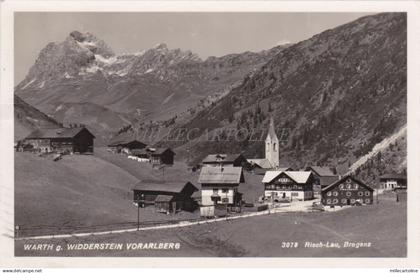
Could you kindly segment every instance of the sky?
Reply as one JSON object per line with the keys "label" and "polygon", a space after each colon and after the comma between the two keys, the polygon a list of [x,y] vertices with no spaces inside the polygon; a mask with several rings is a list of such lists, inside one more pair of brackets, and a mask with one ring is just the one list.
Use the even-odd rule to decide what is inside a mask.
{"label": "sky", "polygon": [[97,12],[93,13],[83,12],[72,13],[46,12],[17,12],[15,16],[14,26],[15,60],[15,84],[21,81],[26,75],[38,56],[39,52],[50,42],[61,42],[73,31],[89,32],[103,40],[117,53],[133,53],[153,47],[160,43],[166,43],[170,49],[179,48],[192,51],[204,59],[210,56],[221,56],[232,53],[238,53],[246,51],[259,51],[271,48],[279,44],[299,42],[323,31],[346,23],[369,14],[365,13],[222,13],[150,13],[113,13]]}

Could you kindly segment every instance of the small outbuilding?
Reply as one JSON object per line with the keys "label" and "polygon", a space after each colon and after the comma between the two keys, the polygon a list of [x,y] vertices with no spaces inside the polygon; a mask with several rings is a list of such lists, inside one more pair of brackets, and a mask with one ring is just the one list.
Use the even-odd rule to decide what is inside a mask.
{"label": "small outbuilding", "polygon": [[155,165],[160,165],[164,164],[167,165],[172,165],[174,164],[174,160],[175,152],[171,151],[173,150],[169,148],[159,148],[153,149],[155,148],[150,148],[150,162]]}
{"label": "small outbuilding", "polygon": [[151,180],[144,180],[136,184],[133,190],[133,202],[143,207],[150,206],[154,206],[158,212],[169,213],[174,213],[183,210],[188,211],[192,211],[196,209],[197,205],[192,196],[198,189],[190,182]]}
{"label": "small outbuilding", "polygon": [[386,190],[388,190],[407,189],[407,179],[406,175],[400,174],[395,174],[389,173],[391,174],[385,174],[381,176],[380,177],[380,188]]}
{"label": "small outbuilding", "polygon": [[369,186],[361,181],[352,176],[348,175],[328,186],[323,189],[321,194],[322,198],[321,201],[323,205],[332,206],[343,206],[361,204],[373,204],[373,197],[374,189]]}

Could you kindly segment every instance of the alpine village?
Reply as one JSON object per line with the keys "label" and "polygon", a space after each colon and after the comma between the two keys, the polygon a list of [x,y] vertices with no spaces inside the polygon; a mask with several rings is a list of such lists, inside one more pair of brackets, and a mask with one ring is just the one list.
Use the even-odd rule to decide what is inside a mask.
{"label": "alpine village", "polygon": [[[63,253],[23,250],[23,244],[34,242],[36,236],[46,236],[45,243],[60,242],[54,235],[92,233],[96,242],[178,242],[182,245],[178,252],[139,249],[134,252],[112,252],[111,256],[296,256],[363,256],[404,257],[406,253],[406,198],[407,194],[406,141],[406,15],[402,13],[383,13],[363,17],[297,43],[281,45],[261,52],[247,52],[203,59],[192,52],[169,48],[165,43],[138,53],[118,55],[102,40],[89,33],[74,31],[62,42],[49,43],[40,53],[24,80],[15,87],[15,221],[16,255],[86,255],[96,256],[105,253],[98,250],[83,253],[67,250]],[[335,242],[342,247],[320,249],[310,244],[331,244]],[[66,237],[67,242],[84,242],[90,238]],[[128,232],[114,234],[119,229]]]}

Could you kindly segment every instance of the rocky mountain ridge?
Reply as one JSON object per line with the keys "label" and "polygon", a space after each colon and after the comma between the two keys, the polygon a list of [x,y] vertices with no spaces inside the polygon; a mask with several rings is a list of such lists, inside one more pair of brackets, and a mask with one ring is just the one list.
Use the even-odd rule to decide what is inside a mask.
{"label": "rocky mountain ridge", "polygon": [[[218,99],[221,94],[225,94],[248,74],[254,71],[287,46],[279,46],[259,53],[247,52],[219,57],[213,57],[203,60],[191,52],[178,49],[170,49],[164,44],[160,44],[153,48],[133,54],[116,55],[106,43],[91,34],[74,31],[62,43],[49,43],[41,52],[25,79],[16,86],[15,92],[27,102],[62,122],[78,122],[93,126],[93,131],[107,137],[123,126],[151,120],[166,120],[181,114],[194,107],[202,101]],[[101,115],[105,111],[108,117],[104,119]],[[115,128],[115,123],[120,123],[119,128]],[[98,114],[91,110],[98,109]]]}

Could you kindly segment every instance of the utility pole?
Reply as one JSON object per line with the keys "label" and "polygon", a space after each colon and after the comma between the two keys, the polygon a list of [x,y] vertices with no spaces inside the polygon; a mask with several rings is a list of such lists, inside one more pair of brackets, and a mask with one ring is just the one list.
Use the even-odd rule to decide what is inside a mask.
{"label": "utility pole", "polygon": [[140,203],[138,199],[137,201],[137,209],[138,207],[137,214],[137,231],[139,231],[140,225],[140,212],[139,214],[140,210]]}
{"label": "utility pole", "polygon": [[137,213],[138,211],[137,216],[137,231],[139,231],[140,225],[140,217],[139,213],[140,209],[139,208],[140,204],[138,202],[137,204],[138,209]]}

